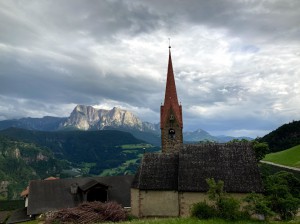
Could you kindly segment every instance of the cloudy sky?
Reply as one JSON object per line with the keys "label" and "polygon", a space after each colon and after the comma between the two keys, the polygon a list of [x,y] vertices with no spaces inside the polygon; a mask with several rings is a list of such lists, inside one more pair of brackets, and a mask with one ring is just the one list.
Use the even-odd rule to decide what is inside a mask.
{"label": "cloudy sky", "polygon": [[185,131],[201,128],[215,135],[223,134],[237,136],[261,136],[287,122],[300,119],[300,0],[201,0],[172,1],[168,0],[151,0],[147,1],[129,0],[86,1],[82,0],[0,0],[0,120],[24,117],[68,116],[77,104],[91,105],[101,108],[109,109],[116,106],[129,110],[139,116],[142,120],[159,123],[159,110],[164,97],[168,55],[168,38],[171,38],[172,56],[178,95],[183,106],[184,126]]}

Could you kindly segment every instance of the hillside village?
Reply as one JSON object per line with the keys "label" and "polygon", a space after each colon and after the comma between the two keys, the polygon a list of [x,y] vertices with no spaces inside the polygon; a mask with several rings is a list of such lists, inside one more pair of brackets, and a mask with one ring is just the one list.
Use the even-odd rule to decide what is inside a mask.
{"label": "hillside village", "polygon": [[[115,201],[130,212],[134,216],[139,218],[150,217],[191,217],[191,208],[197,203],[205,203],[210,200],[207,193],[210,189],[209,179],[217,182],[228,195],[221,200],[242,200],[251,193],[264,194],[267,190],[264,181],[264,175],[273,175],[272,170],[269,174],[257,164],[257,153],[254,149],[254,143],[246,140],[236,140],[226,143],[218,143],[211,141],[200,142],[189,144],[184,144],[182,108],[178,101],[170,47],[164,103],[161,107],[160,129],[161,133],[157,135],[157,126],[142,122],[130,113],[116,108],[112,110],[96,110],[91,107],[77,106],[69,118],[55,120],[57,126],[49,125],[53,128],[67,128],[62,132],[42,132],[31,130],[16,129],[10,127],[0,132],[1,158],[5,164],[1,169],[1,199],[18,198],[13,192],[8,190],[10,185],[23,179],[23,189],[16,188],[24,200],[24,207],[18,210],[9,217],[6,223],[14,223],[29,220],[45,213],[79,206],[83,203],[96,201],[103,202]],[[299,140],[300,126],[298,121],[286,125],[256,141],[256,145],[268,143],[273,152],[300,144]],[[146,138],[137,139],[142,136],[138,133],[146,130],[154,136],[160,136],[161,140],[161,148],[148,143]],[[62,176],[64,170],[73,169],[76,164],[79,177]],[[25,179],[22,172],[13,179],[7,174],[21,168],[27,170],[24,174],[29,175]],[[117,165],[127,164],[126,169],[120,169],[118,173],[105,172]],[[132,133],[106,128],[114,126],[131,127]],[[299,208],[299,196],[290,196],[295,198],[296,207]],[[295,208],[291,208],[289,217],[295,217]],[[101,168],[95,159],[102,157]],[[295,179],[295,187],[300,186],[300,179]],[[93,119],[85,120],[87,114],[93,115]],[[278,137],[282,137],[281,144],[276,144]],[[91,131],[72,131],[73,128]],[[293,172],[299,177],[297,169]],[[263,213],[266,218],[270,213]],[[84,155],[79,152],[84,150]],[[80,142],[80,148],[76,147]],[[68,144],[69,148],[63,147]],[[81,163],[86,165],[80,167]],[[299,162],[295,165],[299,167]]]}

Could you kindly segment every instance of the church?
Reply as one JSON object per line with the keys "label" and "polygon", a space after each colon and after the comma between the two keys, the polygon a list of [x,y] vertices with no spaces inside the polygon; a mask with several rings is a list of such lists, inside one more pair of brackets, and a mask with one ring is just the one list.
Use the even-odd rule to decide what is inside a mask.
{"label": "church", "polygon": [[208,187],[205,179],[210,178],[224,181],[224,190],[233,197],[238,198],[243,198],[247,194],[253,192],[263,192],[262,182],[251,143],[234,143],[226,144],[212,143],[193,145],[183,145],[183,130],[182,107],[178,101],[171,54],[171,47],[169,47],[169,56],[164,104],[161,106],[160,115],[160,121],[162,148],[161,153],[145,153],[143,157],[139,168],[134,178],[131,188],[131,213],[138,217],[186,217],[190,215],[190,209],[193,204],[202,201],[209,200],[207,195]]}

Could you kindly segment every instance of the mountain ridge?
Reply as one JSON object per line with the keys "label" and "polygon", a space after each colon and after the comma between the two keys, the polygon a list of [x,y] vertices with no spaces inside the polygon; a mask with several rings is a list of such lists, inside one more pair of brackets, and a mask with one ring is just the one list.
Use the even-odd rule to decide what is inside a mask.
{"label": "mountain ridge", "polygon": [[[97,130],[119,130],[128,132],[132,134],[137,138],[148,142],[154,145],[158,146],[161,144],[160,133],[160,127],[159,123],[155,124],[149,122],[145,122],[129,111],[114,107],[110,110],[104,109],[98,109],[92,106],[77,105],[71,113],[69,117],[54,117],[46,116],[42,118],[25,118],[0,121],[0,131],[10,127],[22,128],[29,130],[52,131],[63,131],[82,130],[86,131]],[[197,129],[196,131],[187,131],[183,133],[185,142],[196,142],[207,141],[226,142],[237,138],[239,139],[244,138],[251,139],[247,137],[213,136],[207,132],[201,129]]]}

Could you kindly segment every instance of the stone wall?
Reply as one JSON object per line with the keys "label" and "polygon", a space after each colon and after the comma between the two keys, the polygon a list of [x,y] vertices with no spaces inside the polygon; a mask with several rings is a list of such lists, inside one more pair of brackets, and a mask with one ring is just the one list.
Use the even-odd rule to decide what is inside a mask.
{"label": "stone wall", "polygon": [[[147,191],[136,189],[131,189],[131,211],[132,215],[139,217],[189,217],[191,208],[192,208],[193,204],[203,201],[207,201],[209,205],[213,203],[208,197],[207,193],[193,192],[187,192],[165,191]],[[248,194],[238,193],[231,193],[227,195],[232,197],[241,201]]]}
{"label": "stone wall", "polygon": [[[190,210],[193,205],[194,204],[202,201],[206,201],[209,205],[210,204],[212,203],[208,197],[208,195],[207,193],[195,192],[180,192],[179,194],[180,208],[179,206],[180,212],[180,216],[183,217],[189,217],[190,215]],[[231,193],[227,195],[230,196],[236,199],[241,200],[245,197],[246,197],[247,194],[243,193]]]}
{"label": "stone wall", "polygon": [[131,188],[131,214],[137,217],[141,216],[140,215],[139,210],[140,205],[139,201],[140,203],[139,197],[140,199],[140,190],[138,189]]}
{"label": "stone wall", "polygon": [[[182,128],[181,128],[176,120],[175,120],[171,122],[167,122],[164,128],[161,129],[162,148],[162,152],[164,153],[168,153],[179,152],[182,147],[183,143],[183,139]],[[169,132],[170,128],[174,129],[175,130],[175,134],[173,138],[170,137]]]}
{"label": "stone wall", "polygon": [[179,217],[179,212],[178,193],[174,191],[147,191],[135,189],[131,189],[131,210],[132,214],[138,217]]}

